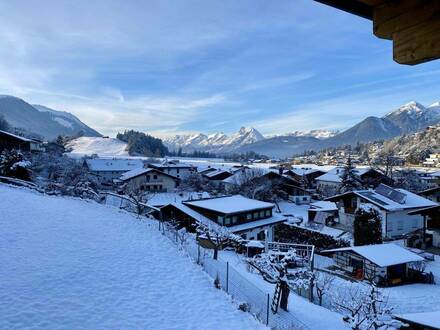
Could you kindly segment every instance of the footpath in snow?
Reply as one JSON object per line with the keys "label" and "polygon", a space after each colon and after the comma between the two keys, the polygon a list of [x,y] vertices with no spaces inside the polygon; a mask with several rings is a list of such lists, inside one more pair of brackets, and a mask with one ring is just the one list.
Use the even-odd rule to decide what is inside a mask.
{"label": "footpath in snow", "polygon": [[0,329],[168,329],[254,329],[263,328],[250,315],[237,310],[222,291],[214,288],[212,280],[186,257],[180,254],[172,243],[158,232],[155,226],[140,221],[130,214],[94,203],[68,198],[44,196],[30,191],[0,185]]}

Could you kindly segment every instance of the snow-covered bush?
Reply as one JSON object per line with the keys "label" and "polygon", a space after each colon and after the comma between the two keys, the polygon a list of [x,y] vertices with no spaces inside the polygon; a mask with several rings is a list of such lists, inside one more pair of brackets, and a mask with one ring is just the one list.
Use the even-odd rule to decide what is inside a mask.
{"label": "snow-covered bush", "polygon": [[14,150],[4,150],[0,156],[0,175],[5,176],[11,177],[27,181],[31,181],[31,172],[30,168],[31,166],[31,162],[25,159],[24,155],[20,151]]}

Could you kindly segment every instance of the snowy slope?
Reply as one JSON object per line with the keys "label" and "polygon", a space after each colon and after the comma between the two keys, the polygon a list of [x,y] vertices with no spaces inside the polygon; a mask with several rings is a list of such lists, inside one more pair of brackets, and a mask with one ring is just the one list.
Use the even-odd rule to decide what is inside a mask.
{"label": "snowy slope", "polygon": [[2,223],[0,227],[0,298],[0,329],[217,329],[257,329],[262,327],[247,314],[237,310],[223,292],[214,288],[212,281],[186,257],[182,255],[154,226],[116,209],[75,199],[43,196],[29,191],[0,185],[0,211]]}
{"label": "snowy slope", "polygon": [[124,142],[114,138],[90,137],[81,137],[71,141],[66,145],[66,149],[70,151],[69,156],[76,157],[81,157],[85,155],[89,155],[96,154],[100,156],[107,156],[111,157],[116,156],[129,156],[126,150],[127,144]]}
{"label": "snowy slope", "polygon": [[66,112],[58,111],[37,105],[32,105],[17,97],[5,95],[0,95],[0,113],[8,122],[13,127],[19,129],[29,134],[37,135],[48,140],[56,139],[58,135],[77,136],[80,134],[84,136],[100,136],[100,134],[80,121],[80,120],[71,114]]}

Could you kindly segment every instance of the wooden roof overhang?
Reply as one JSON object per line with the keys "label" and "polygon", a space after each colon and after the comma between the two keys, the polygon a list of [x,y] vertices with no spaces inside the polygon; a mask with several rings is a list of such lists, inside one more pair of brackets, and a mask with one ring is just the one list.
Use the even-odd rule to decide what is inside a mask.
{"label": "wooden roof overhang", "polygon": [[393,57],[396,62],[401,64],[414,65],[440,58],[440,0],[314,0],[316,1],[373,21],[373,32],[378,38],[393,40]]}

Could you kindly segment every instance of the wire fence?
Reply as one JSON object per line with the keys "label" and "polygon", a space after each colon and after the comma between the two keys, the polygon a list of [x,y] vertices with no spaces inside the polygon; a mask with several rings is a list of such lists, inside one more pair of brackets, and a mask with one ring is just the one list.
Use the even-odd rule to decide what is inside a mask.
{"label": "wire fence", "polygon": [[166,223],[162,223],[159,230],[181,249],[185,251],[194,262],[200,265],[205,272],[212,278],[216,286],[230,295],[239,306],[241,310],[248,312],[255,316],[260,322],[275,330],[300,329],[308,329],[308,327],[291,313],[286,311],[280,310],[274,315],[270,308],[272,294],[263,291],[233,267],[227,262],[213,259],[213,252],[200,246],[185,230],[178,230],[170,224]]}
{"label": "wire fence", "polygon": [[[279,309],[275,315],[272,311],[270,307],[273,295],[262,290],[226,262],[213,259],[213,252],[200,246],[184,229],[179,230],[170,223],[166,222],[159,222],[159,230],[172,242],[180,249],[184,250],[193,261],[201,266],[204,271],[213,279],[217,287],[223,290],[231,296],[239,306],[240,309],[251,314],[262,323],[275,330],[283,330],[308,329],[310,328],[291,313]],[[113,194],[105,194],[105,204],[124,209],[128,211],[135,212],[135,206],[132,200],[124,196]]]}

